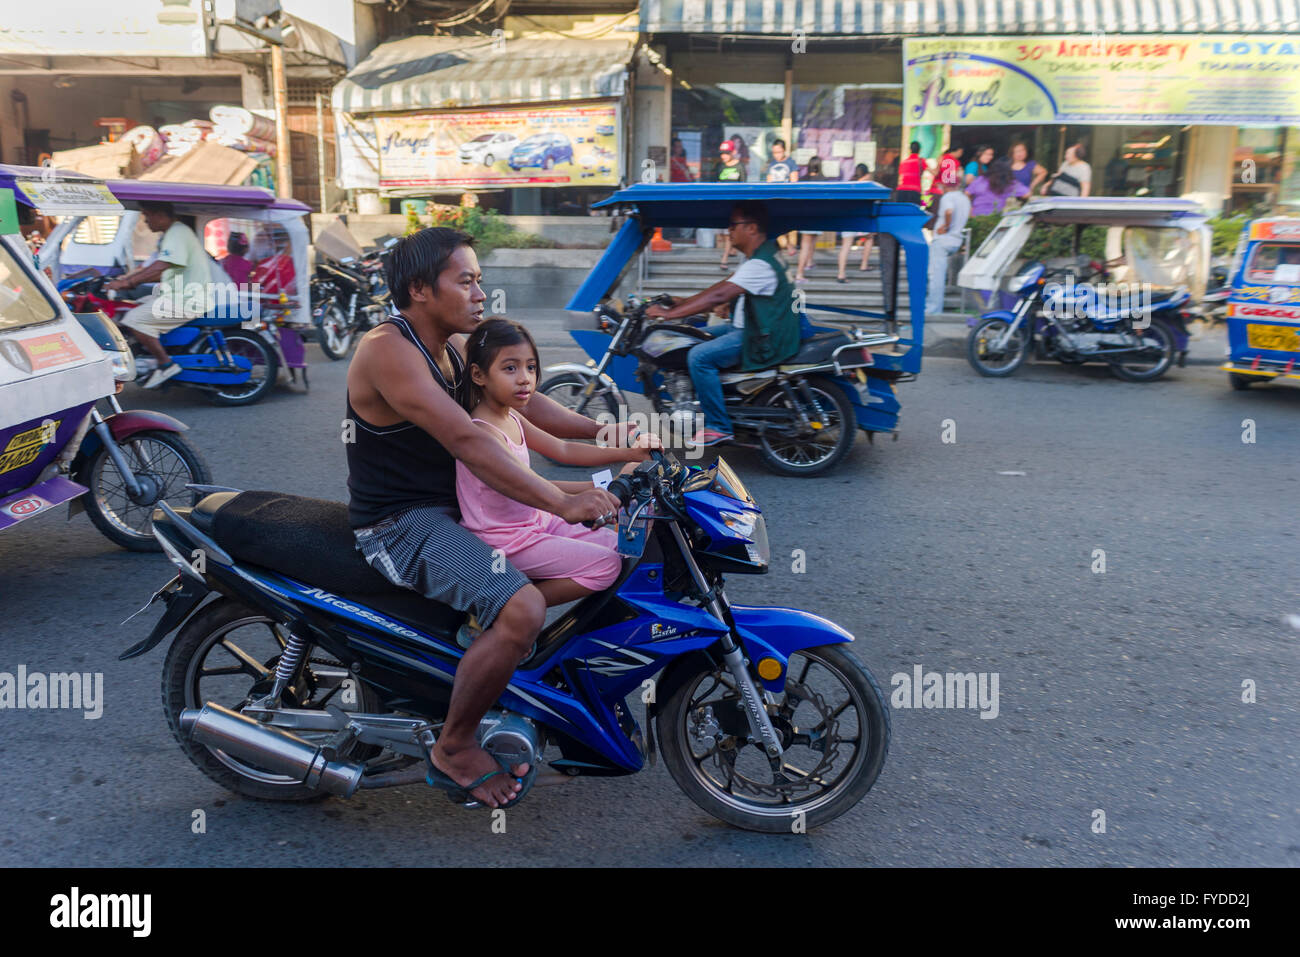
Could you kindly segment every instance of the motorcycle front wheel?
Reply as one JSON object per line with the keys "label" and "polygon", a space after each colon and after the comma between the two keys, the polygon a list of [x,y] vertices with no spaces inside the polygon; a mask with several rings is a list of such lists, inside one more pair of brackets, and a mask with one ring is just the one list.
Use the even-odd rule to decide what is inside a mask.
{"label": "motorcycle front wheel", "polygon": [[[759,436],[761,454],[765,465],[779,475],[809,477],[828,472],[848,453],[856,437],[857,423],[854,407],[842,390],[832,383],[817,377],[804,380],[817,408],[805,407],[803,412],[815,426],[806,434],[796,430],[802,427],[787,395],[777,387],[767,390],[757,401],[759,405],[780,407],[791,411],[794,421],[792,427],[784,430],[766,429]],[[797,401],[806,404],[802,387],[792,381],[791,388]]]}
{"label": "motorcycle front wheel", "polygon": [[1153,320],[1146,329],[1135,330],[1142,340],[1143,348],[1139,351],[1120,357],[1111,358],[1109,362],[1110,371],[1119,379],[1134,382],[1147,382],[1159,378],[1171,367],[1174,356],[1174,334],[1167,324],[1160,320]]}
{"label": "motorcycle front wheel", "polygon": [[[257,767],[209,746],[195,743],[180,729],[181,710],[201,708],[210,701],[237,712],[271,691],[276,667],[287,640],[287,631],[267,615],[225,597],[208,604],[180,630],[169,651],[163,669],[162,694],[168,725],[184,752],[204,774],[226,789],[258,799],[296,802],[323,799],[328,794],[301,784],[287,776]],[[371,688],[351,677],[346,666],[308,651],[302,677],[285,692],[294,708],[320,709],[331,703],[345,711],[372,713],[381,709]],[[353,742],[337,752],[340,760],[364,761],[378,753],[377,747]],[[313,744],[328,745],[334,732],[293,732]]]}
{"label": "motorcycle front wheel", "polygon": [[980,375],[991,377],[1003,377],[1011,375],[1023,364],[1028,352],[1029,339],[1023,322],[1000,348],[998,344],[1011,324],[1004,318],[989,318],[980,321],[971,332],[967,344],[967,355],[969,363]]}
{"label": "motorcycle front wheel", "polygon": [[133,551],[160,551],[161,547],[152,534],[152,514],[158,500],[174,506],[194,505],[200,496],[184,487],[189,483],[208,484],[212,481],[209,467],[198,450],[182,434],[148,429],[117,442],[127,464],[142,488],[140,496],[132,497],[125,480],[106,447],[101,447],[87,465],[81,476],[89,490],[85,495],[84,503],[89,520],[109,539],[120,546]]}
{"label": "motorcycle front wheel", "polygon": [[598,382],[590,398],[582,405],[584,391],[588,383],[588,378],[576,373],[564,373],[544,381],[538,391],[573,411],[579,411],[593,419],[602,411],[617,419],[618,411],[618,403],[613,393]]}
{"label": "motorcycle front wheel", "polygon": [[875,784],[888,752],[891,724],[884,698],[873,676],[854,656],[847,645],[828,645],[802,649],[790,655],[783,692],[766,708],[785,751],[776,770],[760,745],[748,743],[749,728],[738,688],[728,670],[702,671],[683,682],[662,705],[654,725],[665,763],[675,782],[698,807],[730,825],[753,831],[786,834],[824,825],[855,806]]}
{"label": "motorcycle front wheel", "polygon": [[349,324],[341,308],[336,304],[330,306],[325,312],[318,327],[318,340],[324,354],[332,361],[338,361],[346,358],[350,352],[356,337],[355,328]]}

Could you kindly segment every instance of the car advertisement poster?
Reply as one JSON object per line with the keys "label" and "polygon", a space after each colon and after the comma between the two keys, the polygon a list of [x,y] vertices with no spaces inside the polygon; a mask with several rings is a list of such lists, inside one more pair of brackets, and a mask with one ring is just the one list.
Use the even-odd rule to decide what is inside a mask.
{"label": "car advertisement poster", "polygon": [[1300,125],[1300,39],[1283,35],[1154,35],[1126,36],[1099,33],[1082,36],[992,37],[952,37],[904,41],[905,122],[909,124],[995,124],[1048,123],[1137,124],[1151,122],[1214,125]]}
{"label": "car advertisement poster", "polygon": [[380,166],[379,183],[381,189],[423,187],[442,189],[566,186],[616,186],[620,180],[619,155],[619,111],[615,102],[585,106],[518,108],[375,117]]}

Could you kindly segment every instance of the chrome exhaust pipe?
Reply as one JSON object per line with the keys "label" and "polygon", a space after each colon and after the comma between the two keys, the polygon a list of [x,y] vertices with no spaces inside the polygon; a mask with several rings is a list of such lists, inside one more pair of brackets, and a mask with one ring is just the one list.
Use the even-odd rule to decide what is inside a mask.
{"label": "chrome exhaust pipe", "polygon": [[184,709],[179,716],[180,729],[193,741],[219,750],[237,759],[251,762],[266,770],[291,777],[307,787],[350,798],[361,781],[363,765],[326,759],[321,748],[283,730],[261,724],[250,718],[209,701],[201,710]]}

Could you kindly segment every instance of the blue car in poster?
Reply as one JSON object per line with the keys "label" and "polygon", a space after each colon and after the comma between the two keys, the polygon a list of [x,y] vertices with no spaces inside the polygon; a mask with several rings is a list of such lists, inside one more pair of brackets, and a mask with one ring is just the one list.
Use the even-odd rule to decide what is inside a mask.
{"label": "blue car in poster", "polygon": [[539,167],[548,170],[558,163],[565,162],[571,163],[573,159],[573,149],[570,139],[564,134],[544,133],[531,136],[519,143],[511,153],[508,164],[511,169],[517,171],[525,167]]}

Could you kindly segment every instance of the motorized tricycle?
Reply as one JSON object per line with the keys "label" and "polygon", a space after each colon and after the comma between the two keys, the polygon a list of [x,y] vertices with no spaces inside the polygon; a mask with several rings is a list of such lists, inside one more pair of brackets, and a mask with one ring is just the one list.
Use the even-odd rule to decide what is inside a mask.
{"label": "motorized tricycle", "polygon": [[69,502],[69,517],[83,507],[96,527],[118,545],[134,550],[158,550],[152,531],[152,513],[157,501],[190,501],[197,495],[186,485],[211,481],[206,462],[185,435],[188,427],[171,416],[144,410],[123,410],[115,398],[124,383],[135,378],[131,354],[120,331],[102,314],[72,314],[35,262],[19,232],[16,197],[48,214],[111,215],[122,210],[108,191],[92,181],[55,179],[37,169],[17,169],[16,188],[0,188],[0,531]]}
{"label": "motorized tricycle", "polygon": [[[979,374],[997,377],[1011,375],[1033,351],[1036,357],[1071,364],[1105,362],[1117,377],[1130,381],[1150,381],[1160,377],[1175,363],[1184,364],[1188,345],[1187,321],[1196,314],[1209,271],[1210,234],[1204,209],[1191,200],[1096,197],[1039,197],[1006,214],[958,274],[959,286],[989,293],[993,309],[969,320],[968,359]],[[1021,259],[1020,252],[1036,228],[1070,228],[1071,255],[1063,260],[1043,262]],[[1081,236],[1088,225],[1106,228],[1104,262],[1080,254]]]}
{"label": "motorized tricycle", "polygon": [[[614,294],[627,271],[661,227],[725,227],[735,202],[760,201],[768,208],[770,237],[794,230],[878,233],[884,281],[883,312],[811,303],[795,292],[804,343],[796,356],[775,368],[722,375],[725,404],[736,430],[735,444],[759,449],[765,465],[781,475],[811,476],[827,472],[847,454],[859,431],[897,434],[899,404],[893,386],[916,376],[921,365],[928,247],[920,230],[927,217],[914,205],[889,201],[890,191],[875,183],[638,184],[620,191],[595,206],[622,208],[629,216],[603,255],[566,308],[587,313],[569,332],[591,360],[550,366],[539,391],[584,414],[621,416],[629,393],[647,395],[656,413],[678,422],[697,420],[699,405],[686,364],[689,349],[731,325],[708,327],[706,315],[682,321],[650,321],[645,307],[665,299],[631,297],[623,307]],[[908,271],[908,309],[898,314],[899,268]],[[818,324],[811,322],[807,310],[818,310]],[[905,339],[899,332],[899,323],[910,325]]]}
{"label": "motorized tricycle", "polygon": [[1255,220],[1247,224],[1230,269],[1231,292],[1227,304],[1226,318],[1228,330],[1229,358],[1221,368],[1229,373],[1229,381],[1234,389],[1243,390],[1254,384],[1278,378],[1300,379],[1296,364],[1300,357],[1300,218],[1277,217]]}
{"label": "motorized tricycle", "polygon": [[[116,216],[71,216],[61,220],[41,250],[39,260],[73,308],[99,308],[112,317],[137,303],[104,294],[104,282],[137,266],[152,255],[156,240],[142,223],[138,206],[147,201],[170,203],[178,217],[191,223],[209,255],[218,260],[230,285],[217,291],[216,304],[208,314],[176,327],[159,338],[182,372],[165,383],[198,388],[216,405],[248,405],[261,400],[274,388],[281,366],[308,382],[302,333],[312,324],[306,286],[299,288],[300,277],[307,277],[308,229],[303,219],[311,209],[296,200],[279,198],[259,187],[187,184],[133,180],[112,180],[104,183],[123,208]],[[143,377],[152,371],[154,360],[141,350],[136,371]]]}

